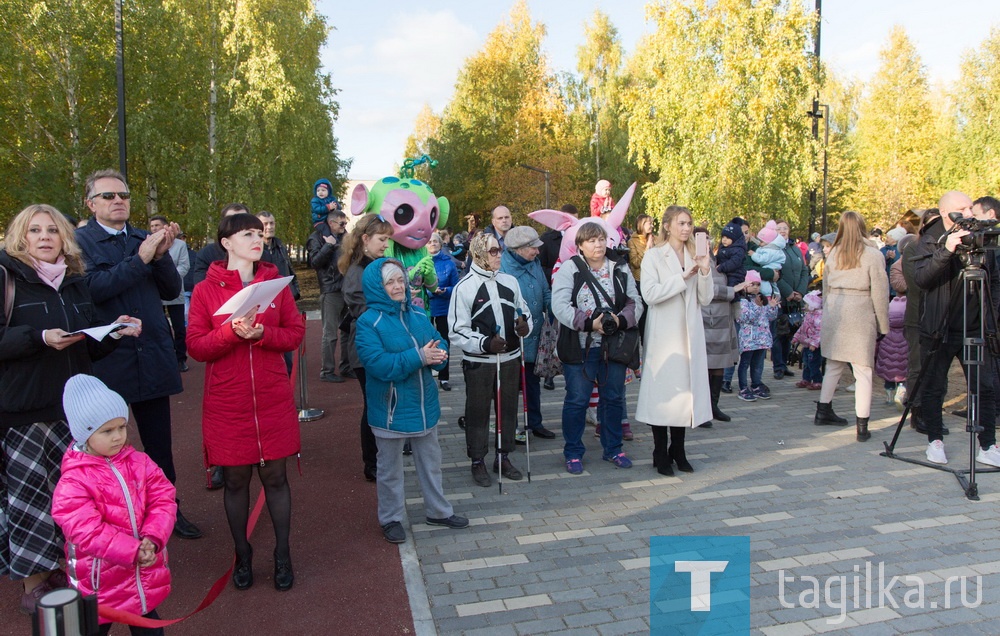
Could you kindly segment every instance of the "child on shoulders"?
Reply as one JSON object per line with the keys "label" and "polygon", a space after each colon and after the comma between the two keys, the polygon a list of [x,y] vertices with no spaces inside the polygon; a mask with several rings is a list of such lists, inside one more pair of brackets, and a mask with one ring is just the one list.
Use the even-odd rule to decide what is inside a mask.
{"label": "child on shoulders", "polygon": [[[99,605],[157,619],[156,607],[168,596],[171,587],[166,548],[176,517],[175,489],[158,466],[145,454],[127,444],[128,405],[94,376],[79,374],[69,378],[63,393],[63,405],[74,441],[63,457],[60,479],[53,493],[52,516],[65,534],[68,582],[83,595],[97,594]],[[132,634],[163,635],[163,628],[130,628]],[[107,634],[112,624],[104,621],[100,633]]]}
{"label": "child on shoulders", "polygon": [[744,262],[747,255],[747,245],[742,230],[742,226],[738,219],[732,219],[722,230],[722,236],[720,240],[720,247],[716,253],[717,270],[727,276],[727,286],[735,287],[744,281],[746,274],[746,269]]}
{"label": "child on shoulders", "polygon": [[[757,238],[759,245],[757,249],[750,252],[751,260],[760,267],[776,271],[781,271],[786,257],[784,251],[786,244],[786,239],[778,233],[776,224],[773,220],[768,222],[757,234]],[[762,282],[761,287],[761,293],[765,296],[772,296],[772,283]]]}
{"label": "child on shoulders", "polygon": [[326,179],[319,179],[314,183],[313,190],[315,195],[311,201],[311,219],[314,229],[319,231],[324,236],[332,236],[327,222],[329,212],[341,209],[341,204],[333,195],[333,188],[331,182]]}

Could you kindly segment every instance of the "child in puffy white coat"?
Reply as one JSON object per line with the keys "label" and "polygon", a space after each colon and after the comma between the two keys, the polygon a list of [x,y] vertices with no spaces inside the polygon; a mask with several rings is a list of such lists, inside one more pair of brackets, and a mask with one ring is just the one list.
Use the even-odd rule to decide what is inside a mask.
{"label": "child in puffy white coat", "polygon": [[806,307],[806,311],[802,324],[792,338],[792,342],[800,345],[802,354],[803,368],[802,380],[796,383],[796,387],[817,390],[822,388],[822,356],[820,348],[820,333],[822,318],[822,294],[818,291],[814,291],[807,294],[803,299]]}
{"label": "child in puffy white coat", "polygon": [[[81,374],[69,378],[63,393],[64,410],[75,442],[64,455],[60,479],[54,491],[52,515],[66,537],[67,576],[71,585],[84,595],[97,594],[99,606],[129,612],[153,619],[159,619],[155,609],[168,595],[171,587],[166,548],[176,517],[175,489],[158,466],[145,454],[128,445],[126,431],[128,407],[122,398],[93,376]],[[164,629],[130,627],[131,634],[162,634]],[[101,634],[107,634],[113,624],[101,618]]]}

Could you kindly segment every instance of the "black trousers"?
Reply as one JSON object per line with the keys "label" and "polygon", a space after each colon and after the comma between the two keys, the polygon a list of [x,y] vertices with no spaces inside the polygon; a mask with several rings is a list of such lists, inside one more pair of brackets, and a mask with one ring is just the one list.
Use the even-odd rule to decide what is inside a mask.
{"label": "black trousers", "polygon": [[130,404],[137,426],[144,451],[161,469],[171,483],[177,482],[172,453],[171,417],[169,395],[158,398],[136,402]]}
{"label": "black trousers", "polygon": [[[941,343],[936,350],[934,340],[922,337],[920,345],[924,359],[923,378],[920,399],[920,413],[928,432],[928,441],[942,440],[942,414],[943,402],[948,386],[948,374],[952,361],[957,357],[963,364],[963,372],[967,372],[965,365],[961,334],[949,334],[948,342]],[[994,392],[993,361],[987,351],[985,355],[985,363],[980,366],[979,400],[980,404],[980,424],[984,430],[978,436],[981,447],[987,448],[996,443],[995,423],[996,411],[996,397]]]}
{"label": "black trousers", "polygon": [[184,303],[168,305],[163,306],[168,315],[173,334],[173,343],[176,356],[179,363],[186,362],[187,358],[186,339],[186,327],[184,313]]}
{"label": "black trousers", "polygon": [[[449,334],[448,315],[436,316],[432,318],[433,323],[441,337],[441,341],[449,345]],[[450,377],[448,365],[446,366],[438,372],[438,379],[441,381],[448,381]]]}
{"label": "black trousers", "polygon": [[355,368],[354,370],[357,376],[363,397],[363,410],[360,425],[360,433],[362,456],[365,472],[375,476],[377,469],[377,454],[378,452],[377,441],[367,420],[366,373],[364,368]]}
{"label": "black trousers", "polygon": [[[462,366],[466,383],[465,432],[468,457],[474,461],[484,459],[488,452],[490,435],[489,428],[491,404],[495,402],[496,392],[496,363],[462,361]],[[501,441],[501,447],[497,449],[497,453],[509,453],[514,451],[517,419],[520,412],[518,402],[520,383],[520,361],[515,358],[501,364],[500,372],[501,390]]]}

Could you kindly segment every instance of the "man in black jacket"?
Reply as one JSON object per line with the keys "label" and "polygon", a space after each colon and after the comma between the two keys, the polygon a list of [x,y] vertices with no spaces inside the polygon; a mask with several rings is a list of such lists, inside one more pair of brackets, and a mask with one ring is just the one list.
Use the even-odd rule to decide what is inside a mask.
{"label": "man in black jacket", "polygon": [[[123,176],[114,170],[101,170],[90,175],[86,181],[86,205],[94,216],[87,225],[78,229],[76,234],[86,265],[87,281],[98,317],[107,325],[121,315],[140,317],[143,327],[140,337],[124,339],[112,354],[94,364],[94,373],[129,403],[145,451],[173,484],[176,480],[172,451],[170,396],[183,391],[171,334],[161,303],[179,296],[182,289],[181,277],[168,252],[179,228],[174,222],[152,234],[130,225],[130,193]],[[178,507],[174,533],[181,538],[192,539],[202,536],[201,531],[184,517]]]}
{"label": "man in black jacket", "polygon": [[[962,334],[972,337],[982,337],[979,331],[980,317],[985,299],[967,296],[961,282],[961,273],[964,267],[957,251],[962,238],[970,232],[955,227],[956,220],[972,217],[972,200],[963,193],[950,190],[939,201],[940,216],[922,226],[919,243],[913,248],[914,281],[923,292],[920,320],[920,346],[923,358],[923,378],[920,390],[921,412],[929,443],[926,453],[928,461],[940,464],[947,464],[942,437],[942,404],[947,387],[948,373],[952,360],[957,357],[966,364]],[[980,416],[978,424],[984,429],[978,435],[980,448],[976,461],[1000,468],[1000,448],[996,444],[995,422],[996,406],[993,385],[992,359],[987,350],[985,364],[980,366]],[[989,291],[993,298],[1000,298],[1000,280],[994,259],[986,258],[983,266],[988,275]],[[987,330],[996,329],[987,318]]]}
{"label": "man in black jacket", "polygon": [[[306,243],[309,264],[316,272],[320,290],[321,318],[323,327],[322,340],[322,363],[320,379],[329,382],[344,382],[343,377],[356,377],[349,363],[347,347],[348,333],[339,328],[346,314],[346,305],[342,290],[343,275],[338,268],[338,261],[341,255],[341,244],[346,232],[347,218],[343,211],[336,210],[329,213],[327,223],[330,229],[330,236],[325,235],[319,230],[313,231]],[[337,362],[336,352],[338,330],[340,334],[340,375],[337,374]]]}
{"label": "man in black jacket", "polygon": [[[190,289],[205,279],[208,269],[212,262],[223,260],[227,260],[227,253],[215,240],[208,243],[198,252],[196,260],[191,265],[193,283]],[[235,214],[246,213],[250,213],[249,209],[242,203],[230,203],[225,206],[221,212],[220,218]]]}
{"label": "man in black jacket", "polygon": [[255,215],[262,221],[264,228],[264,242],[261,260],[274,264],[278,269],[281,276],[293,276],[289,287],[296,302],[300,299],[300,292],[297,280],[286,246],[276,236],[276,224],[275,217],[270,212],[262,210]]}

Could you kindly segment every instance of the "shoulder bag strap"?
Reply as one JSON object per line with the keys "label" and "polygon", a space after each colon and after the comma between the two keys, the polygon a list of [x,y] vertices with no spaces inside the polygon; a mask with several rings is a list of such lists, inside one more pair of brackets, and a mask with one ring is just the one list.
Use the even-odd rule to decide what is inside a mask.
{"label": "shoulder bag strap", "polygon": [[14,304],[15,286],[13,278],[10,276],[10,272],[4,267],[0,266],[4,276],[4,308],[5,326],[9,324]]}

